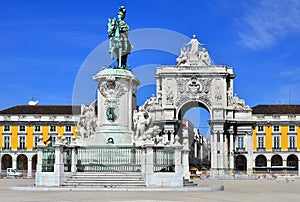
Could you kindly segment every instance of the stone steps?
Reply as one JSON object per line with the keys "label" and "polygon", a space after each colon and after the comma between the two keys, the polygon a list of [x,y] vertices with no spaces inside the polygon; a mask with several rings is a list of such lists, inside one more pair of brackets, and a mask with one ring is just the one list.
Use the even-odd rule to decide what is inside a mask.
{"label": "stone steps", "polygon": [[67,181],[63,183],[62,187],[145,187],[145,184],[143,179],[140,173],[108,173],[82,172],[78,172],[67,180]]}

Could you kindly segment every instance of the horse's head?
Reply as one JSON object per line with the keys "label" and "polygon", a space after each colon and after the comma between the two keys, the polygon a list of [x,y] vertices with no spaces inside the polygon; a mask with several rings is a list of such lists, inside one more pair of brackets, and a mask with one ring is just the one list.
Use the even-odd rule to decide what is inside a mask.
{"label": "horse's head", "polygon": [[108,22],[108,26],[107,24],[108,30],[108,35],[109,37],[113,37],[115,35],[116,27],[116,23],[117,25],[115,17],[114,19],[110,19],[109,17]]}

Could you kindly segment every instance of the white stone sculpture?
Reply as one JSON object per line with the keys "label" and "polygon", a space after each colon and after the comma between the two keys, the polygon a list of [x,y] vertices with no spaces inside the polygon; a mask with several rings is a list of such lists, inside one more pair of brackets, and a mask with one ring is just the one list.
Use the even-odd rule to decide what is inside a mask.
{"label": "white stone sculpture", "polygon": [[142,140],[146,139],[145,132],[150,123],[151,119],[149,116],[149,114],[145,111],[143,107],[140,106],[138,110],[134,110],[133,116],[134,130],[135,128],[134,140],[142,139]]}
{"label": "white stone sculpture", "polygon": [[186,48],[187,47],[183,47],[182,49],[181,47],[181,53],[179,57],[177,57],[176,61],[178,66],[182,64],[185,64],[187,62],[188,56],[188,52]]}
{"label": "white stone sculpture", "polygon": [[146,110],[144,111],[150,112],[155,110],[156,106],[158,103],[157,104],[157,99],[153,93],[152,96],[148,99],[147,99],[142,107]]}
{"label": "white stone sculpture", "polygon": [[78,132],[81,137],[86,138],[90,138],[97,129],[98,128],[97,119],[95,111],[96,101],[95,101],[88,106],[84,105],[81,105],[81,112],[80,119],[77,124],[78,128]]}
{"label": "white stone sculpture", "polygon": [[181,54],[177,57],[176,62],[177,62],[177,66],[207,66],[211,65],[211,61],[210,57],[206,48],[203,48],[201,47],[206,45],[201,43],[200,43],[196,37],[196,35],[193,35],[193,37],[186,45],[185,43],[183,48],[181,48]]}
{"label": "white stone sculpture", "polygon": [[239,98],[236,93],[233,97],[233,105],[235,109],[249,109],[251,108],[247,105],[245,105],[245,101],[244,100]]}

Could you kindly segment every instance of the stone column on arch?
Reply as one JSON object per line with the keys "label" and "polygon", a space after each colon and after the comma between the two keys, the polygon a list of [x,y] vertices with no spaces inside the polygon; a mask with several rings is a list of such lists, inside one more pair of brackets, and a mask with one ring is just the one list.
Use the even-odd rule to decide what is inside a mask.
{"label": "stone column on arch", "polygon": [[224,169],[224,135],[223,131],[218,131],[217,133],[220,137],[220,144],[219,142],[220,146],[220,152],[219,156],[220,162],[219,168],[222,169]]}
{"label": "stone column on arch", "polygon": [[219,166],[218,161],[218,137],[219,131],[217,130],[212,130],[211,134],[212,138],[211,149],[211,174],[213,178],[218,176],[218,170]]}
{"label": "stone column on arch", "polygon": [[228,155],[228,137],[226,132],[224,135],[224,169],[227,170],[228,170],[228,160],[229,156]]}
{"label": "stone column on arch", "polygon": [[234,131],[232,130],[228,130],[229,136],[229,142],[230,140],[229,145],[229,166],[230,170],[234,170],[234,152],[235,154],[234,145],[234,135],[233,137]]}
{"label": "stone column on arch", "polygon": [[183,141],[182,157],[183,171],[183,175],[184,179],[190,179],[189,164],[189,150],[190,152],[188,141],[188,127],[187,129],[186,127],[182,129]]}
{"label": "stone column on arch", "polygon": [[246,132],[247,148],[248,155],[246,156],[248,157],[247,160],[247,169],[248,175],[252,175],[253,171],[253,165],[254,167],[253,160],[253,143],[252,139],[253,137],[252,126],[250,130]]}

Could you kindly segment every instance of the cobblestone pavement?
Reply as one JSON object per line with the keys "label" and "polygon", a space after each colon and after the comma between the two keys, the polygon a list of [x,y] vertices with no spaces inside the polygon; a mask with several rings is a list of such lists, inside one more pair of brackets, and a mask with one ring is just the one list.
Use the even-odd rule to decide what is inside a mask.
{"label": "cobblestone pavement", "polygon": [[261,201],[265,202],[272,201],[300,201],[300,179],[294,179],[280,178],[282,179],[270,180],[219,180],[195,180],[198,184],[198,186],[209,186],[224,185],[225,189],[224,191],[207,192],[130,192],[108,191],[16,191],[8,190],[7,187],[12,186],[34,186],[34,180],[30,179],[0,179],[0,201],[3,202],[19,201],[26,202],[46,202],[54,201],[59,202],[64,201],[68,202],[73,201],[103,201],[114,202],[118,201],[143,202],[151,202],[166,201],[170,202],[177,201],[224,201],[228,202],[245,201]]}

